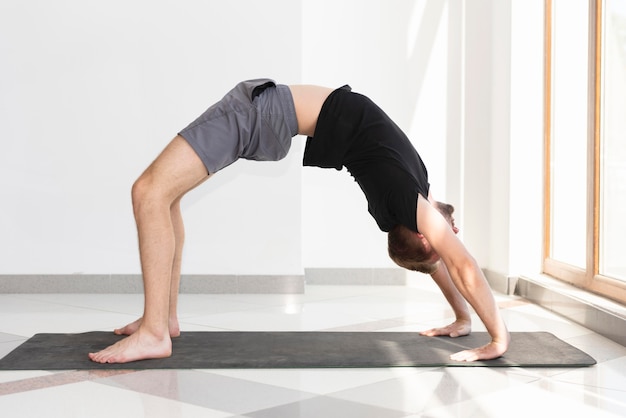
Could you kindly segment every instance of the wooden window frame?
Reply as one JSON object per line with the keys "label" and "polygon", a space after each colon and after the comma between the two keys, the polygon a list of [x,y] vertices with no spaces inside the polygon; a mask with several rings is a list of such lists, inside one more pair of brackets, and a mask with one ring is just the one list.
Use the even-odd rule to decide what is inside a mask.
{"label": "wooden window frame", "polygon": [[554,0],[545,0],[545,28],[544,119],[544,213],[543,273],[589,291],[603,295],[626,304],[626,283],[603,275],[599,274],[600,210],[601,125],[602,71],[602,36],[603,0],[590,0],[589,99],[590,106],[589,119],[587,174],[587,217],[586,268],[582,269],[550,258],[551,252],[551,215],[552,211],[551,198],[552,194],[551,161],[552,146],[551,142],[552,126],[552,54],[553,40],[552,36],[553,4]]}

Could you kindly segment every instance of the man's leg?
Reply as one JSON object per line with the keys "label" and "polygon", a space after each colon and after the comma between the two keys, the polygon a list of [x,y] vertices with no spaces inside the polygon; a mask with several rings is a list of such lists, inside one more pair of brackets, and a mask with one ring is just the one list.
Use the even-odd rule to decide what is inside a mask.
{"label": "man's leg", "polygon": [[[170,209],[171,219],[174,231],[176,245],[172,267],[169,303],[169,329],[171,337],[176,337],[180,335],[180,330],[177,313],[179,289],[180,287],[182,258],[183,246],[185,237],[183,220],[180,207],[180,202],[183,196],[180,196],[172,205]],[[208,175],[191,188],[197,187],[209,178]]]}
{"label": "man's leg", "polygon": [[[171,354],[170,324],[171,303],[173,298],[173,308],[176,309],[180,272],[180,260],[184,235],[179,205],[180,200],[184,194],[208,178],[205,166],[191,147],[182,137],[177,136],[139,178],[133,186],[133,206],[138,233],[140,257],[143,277],[145,298],[144,313],[141,319],[126,327],[131,335],[115,344],[97,353],[90,353],[90,358],[94,361],[104,363],[128,362],[141,359],[167,357]],[[131,333],[131,327],[137,330]]]}
{"label": "man's leg", "polygon": [[180,209],[180,202],[181,198],[178,198],[173,204],[170,210],[172,223],[174,231],[176,245],[172,267],[171,278],[169,304],[169,331],[171,337],[176,337],[180,335],[180,328],[177,315],[178,299],[181,275],[182,254],[184,241],[184,228],[183,221]]}
{"label": "man's leg", "polygon": [[[172,225],[174,230],[175,242],[175,249],[174,258],[172,266],[169,305],[169,329],[170,337],[178,337],[180,334],[180,330],[177,313],[178,299],[181,275],[182,253],[185,235],[184,232],[184,226],[180,208],[181,195],[172,205],[170,210]],[[122,328],[114,329],[114,333],[120,335],[130,335],[138,330],[143,318],[140,318]],[[194,186],[195,188],[209,178],[207,177]]]}

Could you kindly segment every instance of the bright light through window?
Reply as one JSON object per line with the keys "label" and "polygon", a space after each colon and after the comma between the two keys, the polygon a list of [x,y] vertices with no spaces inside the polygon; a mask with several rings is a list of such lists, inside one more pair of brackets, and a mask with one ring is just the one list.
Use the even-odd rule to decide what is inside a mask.
{"label": "bright light through window", "polygon": [[585,268],[586,257],[587,181],[588,107],[588,85],[589,81],[588,62],[589,5],[588,0],[559,0],[554,2],[552,80],[553,93],[552,148],[551,175],[552,181],[551,246],[553,259],[578,267]]}
{"label": "bright light through window", "polygon": [[604,7],[602,81],[603,79],[602,98],[602,114],[601,137],[602,144],[601,165],[600,273],[607,276],[626,281],[626,251],[623,241],[626,234],[626,2],[622,0],[606,0]]}

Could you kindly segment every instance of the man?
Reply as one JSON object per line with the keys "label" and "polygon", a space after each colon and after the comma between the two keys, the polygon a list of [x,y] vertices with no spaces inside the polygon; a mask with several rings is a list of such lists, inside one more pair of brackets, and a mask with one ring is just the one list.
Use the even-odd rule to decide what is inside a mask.
{"label": "man", "polygon": [[352,92],[348,85],[336,90],[323,87],[277,85],[269,78],[241,82],[223,98],[177,135],[134,184],[132,191],[133,206],[137,227],[145,296],[143,317],[114,332],[128,337],[99,352],[89,354],[92,361],[103,363],[118,363],[171,356],[171,338],[181,334],[176,313],[184,232],[179,202],[187,192],[239,158],[258,160],[279,160],[287,154],[293,137],[299,134],[308,136],[304,159],[304,165],[341,169],[344,165],[354,177],[367,197],[370,212],[382,230],[388,233],[390,257],[400,266],[430,273],[455,311],[456,320],[448,326],[425,331],[424,336],[447,335],[454,337],[469,334],[471,327],[469,312],[465,300],[469,302],[485,325],[493,340],[484,346],[454,354],[451,358],[460,362],[498,358],[508,349],[510,337],[481,270],[455,234],[451,207],[435,202],[430,194],[426,168],[408,139],[383,111],[366,97]]}

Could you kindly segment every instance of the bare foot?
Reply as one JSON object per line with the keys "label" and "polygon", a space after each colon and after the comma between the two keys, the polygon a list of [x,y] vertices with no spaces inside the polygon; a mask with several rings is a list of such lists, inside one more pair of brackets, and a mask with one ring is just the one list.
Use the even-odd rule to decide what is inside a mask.
{"label": "bare foot", "polygon": [[162,358],[171,356],[172,348],[171,340],[169,336],[161,338],[147,332],[142,329],[138,329],[135,333],[96,353],[89,353],[89,356],[92,361],[100,363],[125,363],[133,361],[147,359]]}
{"label": "bare foot", "polygon": [[[131,335],[136,332],[139,328],[142,322],[142,318],[140,318],[135,321],[123,327],[114,330],[114,334],[119,335]],[[177,319],[169,319],[169,329],[170,337],[174,338],[180,336],[180,329],[179,324]]]}

